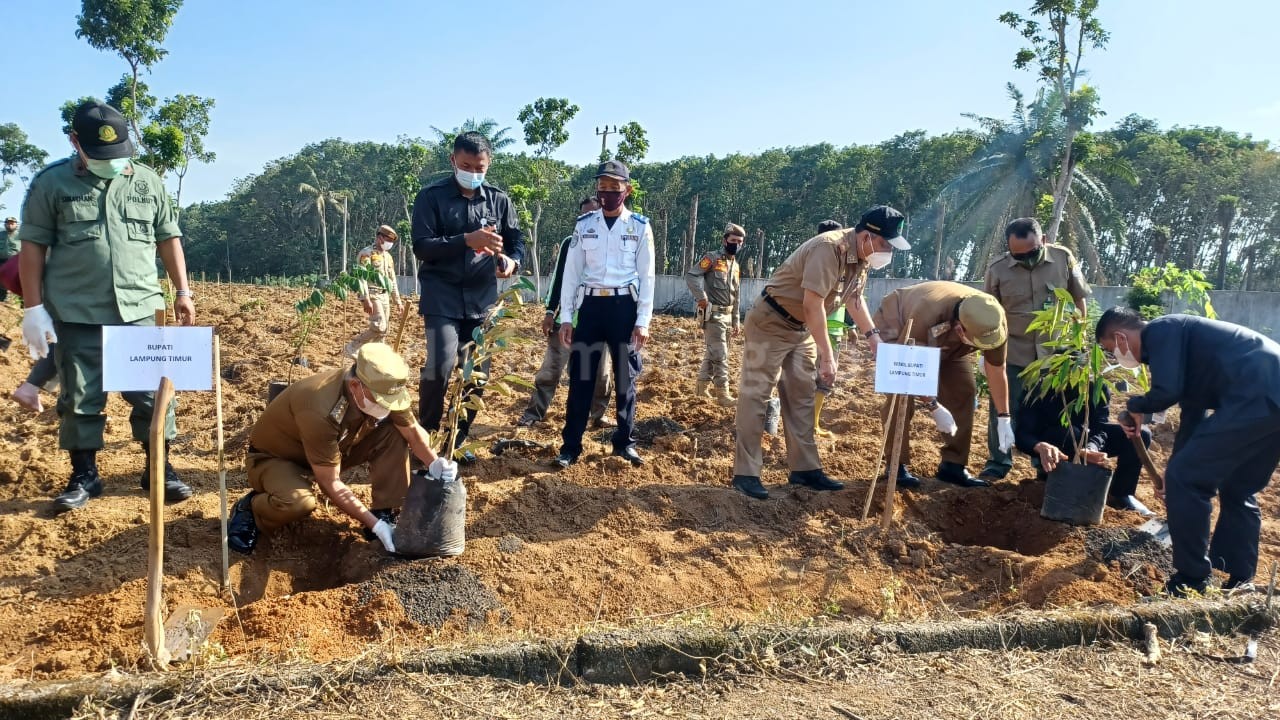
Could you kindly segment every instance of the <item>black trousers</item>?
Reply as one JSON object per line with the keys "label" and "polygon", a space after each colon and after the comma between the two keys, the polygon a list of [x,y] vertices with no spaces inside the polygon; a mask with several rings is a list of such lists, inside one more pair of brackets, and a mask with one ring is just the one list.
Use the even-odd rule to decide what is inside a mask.
{"label": "black trousers", "polygon": [[612,437],[613,450],[618,452],[634,446],[633,434],[636,402],[635,382],[642,370],[641,356],[630,344],[637,317],[637,303],[628,295],[606,297],[585,296],[578,313],[569,362],[569,389],[561,453],[576,457],[582,453],[582,437],[588,423],[599,366],[607,349],[611,357],[615,381],[617,426]]}
{"label": "black trousers", "polygon": [[[1265,488],[1280,461],[1280,410],[1261,398],[1258,403],[1268,407],[1269,413],[1259,416],[1257,409],[1220,409],[1195,428],[1183,447],[1174,451],[1166,472],[1166,502],[1175,570],[1190,580],[1208,578],[1212,568],[1224,570],[1232,578],[1245,581],[1256,574],[1261,518],[1255,495]],[[1219,515],[1210,538],[1211,502],[1216,494],[1219,501]]]}
{"label": "black trousers", "polygon": [[[424,319],[427,357],[420,376],[419,397],[420,424],[427,430],[433,432],[439,430],[445,409],[445,397],[449,381],[461,358],[461,351],[472,339],[474,330],[482,325],[482,318],[459,319],[428,315]],[[468,409],[460,420],[455,447],[459,447],[465,442],[476,411]],[[490,368],[487,360],[480,369],[487,374]],[[447,438],[441,438],[440,449],[446,445]]]}

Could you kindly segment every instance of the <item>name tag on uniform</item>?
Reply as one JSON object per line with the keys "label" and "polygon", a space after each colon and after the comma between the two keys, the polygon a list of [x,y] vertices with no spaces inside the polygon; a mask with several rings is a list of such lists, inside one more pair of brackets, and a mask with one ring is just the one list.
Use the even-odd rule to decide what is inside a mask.
{"label": "name tag on uniform", "polygon": [[598,237],[598,234],[595,232],[586,232],[580,234],[580,237],[584,239],[593,239]]}

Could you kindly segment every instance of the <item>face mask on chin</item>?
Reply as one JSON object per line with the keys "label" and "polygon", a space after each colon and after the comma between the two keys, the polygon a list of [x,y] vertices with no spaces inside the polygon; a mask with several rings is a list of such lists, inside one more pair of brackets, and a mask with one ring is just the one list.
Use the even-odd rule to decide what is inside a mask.
{"label": "face mask on chin", "polygon": [[130,160],[127,158],[122,158],[106,160],[99,160],[90,158],[86,158],[86,168],[97,177],[106,180],[110,180],[120,176],[129,166]]}

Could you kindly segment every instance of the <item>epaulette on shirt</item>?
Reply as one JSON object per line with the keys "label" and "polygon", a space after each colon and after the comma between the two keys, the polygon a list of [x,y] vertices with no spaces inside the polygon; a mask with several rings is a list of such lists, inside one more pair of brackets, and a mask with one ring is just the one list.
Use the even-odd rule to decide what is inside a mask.
{"label": "epaulette on shirt", "polygon": [[575,222],[584,220],[590,216],[597,211],[590,211],[581,215],[576,218]]}
{"label": "epaulette on shirt", "polygon": [[633,213],[632,217],[642,224],[647,224],[649,219],[645,216],[637,213]]}
{"label": "epaulette on shirt", "polygon": [[1006,251],[1006,252],[992,259],[989,263],[988,267],[994,267],[998,263],[1005,261],[1010,258],[1010,253]]}
{"label": "epaulette on shirt", "polygon": [[31,179],[31,183],[34,183],[40,176],[54,168],[72,161],[70,157],[66,157],[56,161],[46,166],[36,173]]}

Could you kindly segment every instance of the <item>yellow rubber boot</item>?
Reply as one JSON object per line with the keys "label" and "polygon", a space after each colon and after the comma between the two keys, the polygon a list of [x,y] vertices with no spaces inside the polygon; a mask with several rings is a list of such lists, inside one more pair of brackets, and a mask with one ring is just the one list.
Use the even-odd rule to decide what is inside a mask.
{"label": "yellow rubber boot", "polygon": [[821,413],[827,396],[826,392],[820,390],[815,393],[815,415],[814,419],[815,435],[826,438],[833,437],[834,433],[821,427],[820,420]]}

